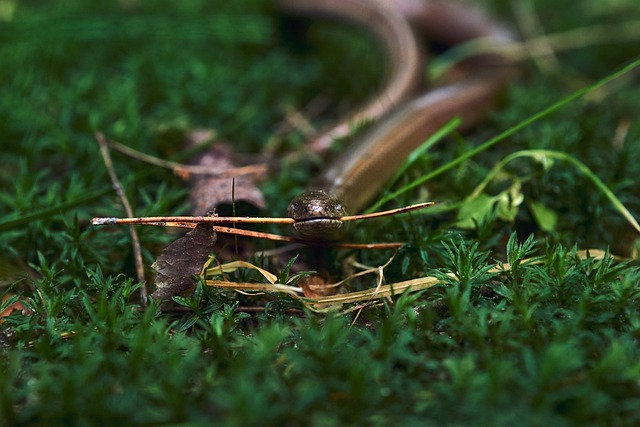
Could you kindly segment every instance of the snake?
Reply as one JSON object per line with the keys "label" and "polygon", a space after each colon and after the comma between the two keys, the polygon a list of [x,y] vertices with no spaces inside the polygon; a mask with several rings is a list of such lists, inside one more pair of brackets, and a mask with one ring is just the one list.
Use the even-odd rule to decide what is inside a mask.
{"label": "snake", "polygon": [[[281,11],[288,15],[337,20],[360,27],[377,41],[388,59],[386,82],[371,100],[311,141],[313,149],[324,149],[337,139],[348,136],[354,126],[367,120],[374,124],[353,141],[319,174],[306,191],[292,200],[288,208],[288,216],[294,219],[294,233],[301,239],[309,241],[332,241],[342,237],[345,227],[340,218],[363,209],[393,175],[412,152],[450,120],[457,117],[461,120],[461,131],[477,123],[493,107],[497,96],[515,74],[514,61],[498,53],[499,47],[514,42],[514,36],[505,26],[470,6],[443,0],[274,0]],[[418,34],[443,46],[453,47],[472,40],[480,39],[495,48],[465,59],[457,65],[446,83],[425,90],[422,83],[425,72],[425,58]]]}

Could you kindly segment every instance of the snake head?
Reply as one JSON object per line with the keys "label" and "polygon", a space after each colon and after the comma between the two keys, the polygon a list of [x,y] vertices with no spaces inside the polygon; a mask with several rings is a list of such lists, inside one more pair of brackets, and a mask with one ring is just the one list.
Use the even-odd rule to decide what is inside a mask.
{"label": "snake head", "polygon": [[295,234],[301,239],[310,241],[325,242],[341,239],[347,226],[339,219],[347,215],[346,211],[339,199],[335,196],[329,193],[318,190],[316,191],[308,191],[294,198],[289,205],[288,210],[288,216],[295,220],[293,226]]}

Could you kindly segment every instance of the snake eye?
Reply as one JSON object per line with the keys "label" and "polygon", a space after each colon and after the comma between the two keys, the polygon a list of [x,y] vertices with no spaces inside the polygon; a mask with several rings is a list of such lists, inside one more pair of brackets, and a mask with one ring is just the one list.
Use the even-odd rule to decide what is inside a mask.
{"label": "snake eye", "polygon": [[302,205],[299,200],[295,199],[290,202],[287,211],[288,216],[295,219],[299,219],[300,215],[300,211],[302,207]]}

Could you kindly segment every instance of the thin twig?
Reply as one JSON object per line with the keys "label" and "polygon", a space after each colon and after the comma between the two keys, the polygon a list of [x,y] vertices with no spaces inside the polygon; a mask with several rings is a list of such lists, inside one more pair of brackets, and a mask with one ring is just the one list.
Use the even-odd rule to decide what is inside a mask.
{"label": "thin twig", "polygon": [[[97,217],[92,219],[92,225],[99,225],[135,224],[144,225],[163,225],[198,223],[248,223],[271,224],[292,224],[297,221],[288,217],[237,217],[233,216],[229,217],[203,216],[156,216],[154,217],[130,217],[126,218],[106,217]],[[404,207],[372,213],[359,215],[345,216],[337,219],[344,221],[351,221],[375,218],[385,216],[390,216],[415,210],[419,210],[434,205],[434,202],[427,202]]]}
{"label": "thin twig", "polygon": [[[406,243],[398,242],[372,243],[354,243],[332,242],[312,242],[282,235],[222,226],[216,225],[212,225],[214,232],[258,238],[276,241],[281,241],[293,243],[300,243],[305,245],[324,246],[328,246],[337,248],[352,249],[394,249],[402,246]],[[146,225],[167,227],[186,228],[192,229],[196,227],[198,223],[170,222],[145,222],[140,224]],[[130,226],[136,223],[129,223]]]}
{"label": "thin twig", "polygon": [[148,225],[146,224],[156,225],[162,223],[168,224],[175,223],[189,223],[193,224],[206,223],[254,223],[265,224],[269,223],[274,224],[293,224],[295,221],[291,218],[255,217],[227,217],[205,216],[156,216],[152,217],[130,217],[126,218],[104,217],[92,218],[92,225],[116,225],[127,224]]}
{"label": "thin twig", "polygon": [[258,176],[264,175],[268,169],[268,165],[264,164],[259,164],[240,167],[220,171],[208,166],[187,165],[155,157],[131,148],[115,141],[108,141],[108,145],[112,148],[134,159],[153,165],[171,170],[177,175],[183,177],[187,177],[190,175],[208,175],[223,178],[253,175]]}
{"label": "thin twig", "polygon": [[[133,211],[114,170],[108,147],[108,142],[102,133],[96,132],[95,137],[99,145],[101,154],[106,167],[114,189],[118,197],[122,203],[128,216],[133,217]],[[142,285],[140,289],[140,301],[143,306],[146,306],[147,298],[147,286],[144,273],[144,267],[143,263],[140,242],[135,227],[131,226],[129,228],[136,270],[137,279]]]}
{"label": "thin twig", "polygon": [[426,202],[417,204],[394,209],[383,211],[371,213],[362,214],[358,215],[345,216],[340,218],[341,221],[351,221],[367,219],[376,218],[386,216],[391,216],[399,214],[405,213],[416,210],[420,210],[434,205],[436,202]]}
{"label": "thin twig", "polygon": [[556,56],[552,45],[550,44],[536,10],[531,0],[523,2],[513,2],[515,16],[524,37],[523,46],[523,50],[527,50],[537,48],[540,55],[531,56],[533,60],[541,70],[549,72],[553,70],[560,70],[560,62]]}
{"label": "thin twig", "polygon": [[[291,218],[246,217],[183,216],[159,216],[155,217],[133,217],[125,218],[105,217],[92,219],[92,225],[101,225],[132,224],[185,228],[192,228],[201,223],[232,223],[235,227],[235,223],[258,223],[293,224],[297,221]],[[216,225],[214,227],[216,232],[260,238],[278,241],[283,241],[308,245],[355,249],[390,249],[399,248],[405,244],[401,242],[371,243],[312,242],[292,237]],[[380,212],[360,215],[345,216],[338,219],[342,221],[351,221],[395,215],[432,206],[435,202],[428,202],[404,207]]]}
{"label": "thin twig", "polygon": [[495,37],[480,37],[461,44],[448,50],[433,61],[430,69],[430,73],[434,79],[442,78],[451,68],[464,59],[482,54],[498,54],[514,61],[521,61],[543,57],[574,49],[613,43],[633,42],[640,39],[640,20],[618,23],[614,26],[605,24],[582,27],[561,32],[546,34],[539,37],[530,38],[525,41],[517,41],[501,43],[496,43]]}

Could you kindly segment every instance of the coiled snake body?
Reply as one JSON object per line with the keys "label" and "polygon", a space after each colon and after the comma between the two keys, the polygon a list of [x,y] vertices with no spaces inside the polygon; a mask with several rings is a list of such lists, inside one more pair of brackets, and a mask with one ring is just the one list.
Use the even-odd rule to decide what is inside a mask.
{"label": "coiled snake body", "polygon": [[473,9],[446,1],[436,0],[276,0],[277,5],[287,14],[321,17],[333,17],[362,27],[376,37],[389,58],[387,85],[370,102],[338,124],[319,136],[313,143],[317,147],[325,147],[337,138],[346,136],[353,125],[366,120],[378,121],[369,131],[355,141],[325,169],[307,192],[295,198],[289,206],[288,215],[296,220],[294,227],[299,237],[306,240],[333,240],[339,237],[342,225],[338,218],[362,209],[394,174],[410,153],[421,145],[426,139],[454,117],[460,117],[463,129],[477,122],[491,105],[496,95],[506,84],[514,71],[513,62],[498,54],[480,54],[464,60],[456,69],[456,78],[451,82],[420,93],[424,62],[420,46],[416,39],[416,31],[442,44],[452,46],[474,39],[481,38],[494,45],[512,42],[512,36],[505,28]]}

